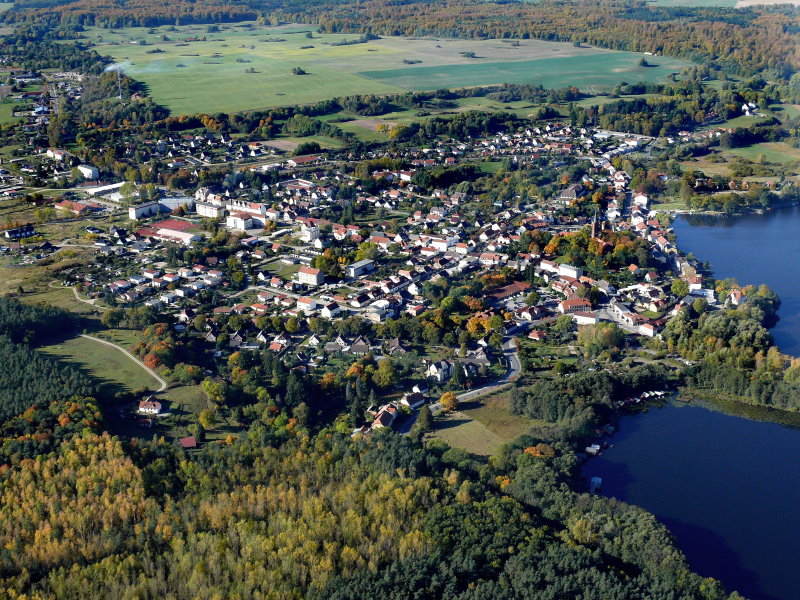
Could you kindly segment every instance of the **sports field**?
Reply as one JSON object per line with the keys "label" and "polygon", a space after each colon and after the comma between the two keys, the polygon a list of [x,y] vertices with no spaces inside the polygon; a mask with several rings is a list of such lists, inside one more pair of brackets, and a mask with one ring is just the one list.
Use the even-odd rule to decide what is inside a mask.
{"label": "sports field", "polygon": [[[641,55],[539,40],[467,40],[395,37],[341,46],[344,41],[354,42],[358,36],[341,34],[319,35],[313,26],[296,24],[274,27],[244,23],[221,25],[217,31],[201,25],[175,27],[110,29],[88,28],[82,37],[100,53],[112,57],[117,67],[147,85],[152,96],[175,114],[229,112],[307,103],[353,94],[388,94],[410,89],[454,88],[497,83],[541,83],[547,87],[575,86],[588,90],[611,87],[620,81],[660,80],[689,63],[660,57],[649,57],[652,67],[638,66]],[[294,66],[306,71],[304,75],[291,74]]]}

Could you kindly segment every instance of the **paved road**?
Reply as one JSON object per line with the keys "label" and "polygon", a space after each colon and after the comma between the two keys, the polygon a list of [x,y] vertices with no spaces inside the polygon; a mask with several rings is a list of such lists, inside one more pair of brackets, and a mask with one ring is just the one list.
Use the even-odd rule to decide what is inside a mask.
{"label": "paved road", "polygon": [[149,368],[140,361],[140,359],[124,348],[114,343],[86,334],[81,334],[81,337],[86,338],[117,349],[123,353],[150,374],[159,382],[160,386],[155,392],[161,392],[165,390],[168,384],[164,379],[159,376],[156,372]]}
{"label": "paved road", "polygon": [[[481,396],[491,394],[512,383],[519,375],[521,371],[521,364],[515,347],[513,343],[513,338],[506,338],[503,343],[503,354],[507,362],[508,366],[506,373],[500,378],[481,387],[461,394],[457,396],[459,402],[471,400]],[[397,428],[398,433],[403,434],[408,434],[415,422],[419,411],[415,411],[404,420]]]}
{"label": "paved road", "polygon": [[521,364],[512,338],[506,338],[503,343],[503,354],[508,365],[506,373],[498,379],[479,388],[461,394],[457,396],[458,401],[461,402],[474,399],[474,398],[492,393],[511,383],[518,377],[521,370]]}

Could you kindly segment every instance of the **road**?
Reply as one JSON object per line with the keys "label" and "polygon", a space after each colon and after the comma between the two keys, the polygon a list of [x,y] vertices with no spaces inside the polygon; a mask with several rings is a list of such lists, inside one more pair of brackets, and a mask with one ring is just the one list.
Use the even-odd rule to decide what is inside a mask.
{"label": "road", "polygon": [[135,362],[151,375],[159,382],[160,386],[155,392],[161,392],[165,390],[168,384],[164,379],[159,376],[156,372],[149,368],[130,352],[124,348],[114,343],[86,334],[81,334],[80,336],[115,348],[125,354],[129,358]]}
{"label": "road", "polygon": [[[72,292],[76,300],[83,303],[90,305],[99,310],[104,311],[108,310],[107,308],[96,304],[96,299],[92,299],[88,300],[80,297],[79,293],[78,293],[76,288],[73,286],[69,288]],[[55,283],[51,282],[47,285],[52,288],[60,288],[63,286],[53,285]]]}
{"label": "road", "polygon": [[506,373],[498,379],[481,387],[461,394],[457,396],[459,402],[471,400],[484,395],[490,394],[511,383],[518,377],[521,371],[521,364],[514,343],[514,338],[506,338],[503,343],[503,354],[508,365]]}
{"label": "road", "polygon": [[[503,343],[503,354],[508,365],[506,373],[498,379],[485,385],[457,396],[457,400],[460,402],[471,400],[481,396],[493,393],[512,383],[519,375],[521,371],[521,364],[512,338],[506,338]],[[397,428],[398,433],[405,435],[409,433],[418,416],[418,410],[407,417]]]}

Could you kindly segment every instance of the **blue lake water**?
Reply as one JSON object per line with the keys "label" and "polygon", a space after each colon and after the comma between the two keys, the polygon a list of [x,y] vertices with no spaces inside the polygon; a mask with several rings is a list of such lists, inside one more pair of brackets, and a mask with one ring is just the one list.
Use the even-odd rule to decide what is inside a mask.
{"label": "blue lake water", "polygon": [[[648,414],[623,418],[612,448],[601,457],[588,461],[585,475],[603,477],[602,493],[641,506],[656,515],[674,534],[696,572],[719,579],[730,590],[736,590],[752,600],[800,600],[800,515],[800,429],[733,416],[694,405],[674,405],[650,410]],[[800,357],[800,207],[793,207],[762,215],[734,217],[679,216],[673,224],[679,248],[709,262],[716,278],[734,277],[742,284],[766,284],[781,296],[780,321],[771,332],[782,351]]]}
{"label": "blue lake water", "polygon": [[694,215],[683,215],[676,219],[673,225],[677,238],[677,246],[686,252],[692,252],[699,260],[709,262],[716,278],[734,277],[742,284],[766,284],[780,296],[782,303],[779,312],[780,320],[772,332],[777,344],[783,352],[800,357],[800,207],[791,207],[762,215],[750,215],[738,217],[713,217]]}
{"label": "blue lake water", "polygon": [[603,477],[602,493],[641,506],[654,514],[672,531],[694,570],[722,581],[729,591],[736,590],[752,600],[800,600],[800,519],[798,512],[800,501],[800,430],[776,424],[749,420],[695,406],[673,405],[650,410],[647,414],[623,417],[612,447],[602,456],[588,461],[585,471],[587,476]]}

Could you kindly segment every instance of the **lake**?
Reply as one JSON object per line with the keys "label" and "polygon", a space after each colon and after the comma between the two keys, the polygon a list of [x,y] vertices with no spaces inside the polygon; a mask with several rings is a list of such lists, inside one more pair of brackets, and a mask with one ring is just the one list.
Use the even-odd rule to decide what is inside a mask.
{"label": "lake", "polygon": [[715,217],[700,215],[680,215],[673,224],[674,230],[678,237],[677,246],[685,252],[692,252],[699,260],[709,262],[716,278],[734,277],[742,284],[766,284],[780,296],[782,303],[779,312],[780,320],[772,332],[776,343],[783,352],[800,357],[800,262],[796,261],[800,253],[800,207],[790,207],[762,215],[750,215],[735,217]]}
{"label": "lake", "polygon": [[602,493],[642,507],[654,514],[672,531],[694,570],[702,575],[718,578],[730,592],[735,589],[752,600],[797,600],[800,596],[800,573],[797,562],[800,551],[800,521],[797,516],[800,492],[800,430],[772,423],[753,421],[692,405],[670,405],[649,410],[648,414],[623,417],[612,447],[602,456],[590,459],[585,468],[586,477],[599,476],[603,478]]}

